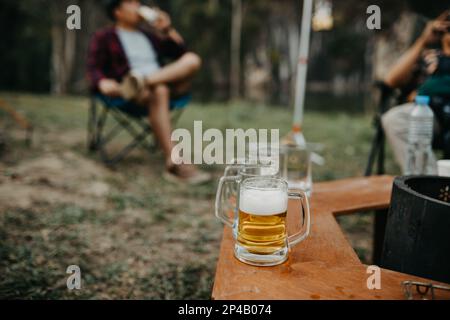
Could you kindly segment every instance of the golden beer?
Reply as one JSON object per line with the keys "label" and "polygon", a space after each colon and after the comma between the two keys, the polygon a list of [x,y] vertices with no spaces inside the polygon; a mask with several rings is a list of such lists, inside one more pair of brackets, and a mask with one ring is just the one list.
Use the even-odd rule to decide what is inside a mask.
{"label": "golden beer", "polygon": [[238,244],[249,252],[254,254],[267,255],[272,254],[287,247],[286,238],[287,193],[280,190],[272,190],[242,189],[240,196],[239,213],[238,217],[237,240]]}
{"label": "golden beer", "polygon": [[256,254],[271,254],[282,249],[286,246],[286,220],[287,212],[270,215],[256,215],[239,210],[239,220],[237,240],[241,246],[248,250],[248,252]]}

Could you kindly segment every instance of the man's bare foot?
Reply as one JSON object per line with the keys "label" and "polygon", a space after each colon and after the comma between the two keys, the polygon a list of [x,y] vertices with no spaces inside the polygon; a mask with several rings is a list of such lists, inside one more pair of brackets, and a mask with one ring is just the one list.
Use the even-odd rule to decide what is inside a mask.
{"label": "man's bare foot", "polygon": [[174,165],[176,164],[171,164],[166,167],[166,170],[163,174],[163,178],[170,182],[194,185],[200,184],[211,180],[211,176],[209,173],[199,170],[195,166],[186,164]]}

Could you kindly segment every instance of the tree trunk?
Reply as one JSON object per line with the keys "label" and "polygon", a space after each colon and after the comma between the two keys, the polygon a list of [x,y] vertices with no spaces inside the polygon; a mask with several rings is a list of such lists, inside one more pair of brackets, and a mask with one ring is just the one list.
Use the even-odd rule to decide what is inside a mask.
{"label": "tree trunk", "polygon": [[82,9],[82,29],[77,31],[77,38],[75,52],[76,52],[74,65],[76,65],[72,73],[69,91],[76,93],[81,93],[86,92],[87,87],[86,76],[86,61],[89,42],[92,34],[98,29],[110,23],[104,11],[104,7],[98,1],[86,0],[79,0],[81,11]]}
{"label": "tree trunk", "polygon": [[66,26],[66,9],[71,4],[78,4],[78,1],[59,1],[51,3],[52,29],[52,65],[51,88],[52,93],[59,94],[65,94],[68,90],[74,64],[76,40],[77,36],[77,30],[68,30]]}
{"label": "tree trunk", "polygon": [[231,44],[230,61],[231,61],[230,68],[230,99],[238,99],[240,96],[240,84],[241,62],[240,55],[241,57],[241,41],[242,19],[242,0],[232,0],[232,11],[231,34]]}
{"label": "tree trunk", "polygon": [[[87,85],[85,79],[85,69],[88,46],[91,35],[94,31],[107,23],[107,20],[102,5],[97,2],[89,0],[65,0],[61,1],[52,1],[50,5],[52,20],[52,66],[51,87],[52,93],[59,94],[65,94],[69,92],[76,93],[81,93],[86,91]],[[66,26],[66,20],[68,16],[66,12],[67,7],[72,4],[80,5],[81,11],[81,30],[68,30]]]}

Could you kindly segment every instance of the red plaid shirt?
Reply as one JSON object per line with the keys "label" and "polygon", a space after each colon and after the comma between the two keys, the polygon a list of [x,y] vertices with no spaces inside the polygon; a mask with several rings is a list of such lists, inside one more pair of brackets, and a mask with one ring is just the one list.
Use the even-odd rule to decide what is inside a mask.
{"label": "red plaid shirt", "polygon": [[[87,68],[87,76],[89,80],[92,91],[98,91],[98,84],[101,79],[107,78],[114,79],[120,82],[129,71],[130,67],[126,55],[116,31],[116,27],[108,27],[95,33],[92,38],[88,49]],[[162,39],[146,31],[140,30],[149,40],[153,46],[157,54],[159,63],[163,66],[166,59],[176,59],[183,55],[187,51],[184,45],[180,45],[169,39]]]}

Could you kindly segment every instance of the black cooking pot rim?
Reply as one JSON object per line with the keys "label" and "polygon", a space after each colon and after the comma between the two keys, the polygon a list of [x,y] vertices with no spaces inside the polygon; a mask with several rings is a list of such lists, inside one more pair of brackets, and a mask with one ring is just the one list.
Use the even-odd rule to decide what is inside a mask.
{"label": "black cooking pot rim", "polygon": [[408,183],[409,181],[414,180],[436,180],[434,179],[446,181],[450,186],[450,177],[432,176],[415,175],[411,175],[409,176],[404,176],[396,177],[394,180],[394,184],[401,189],[405,190],[407,192],[417,196],[421,195],[420,196],[428,200],[436,203],[441,204],[450,208],[450,203],[431,197],[430,197],[415,190],[411,188],[411,187]]}

